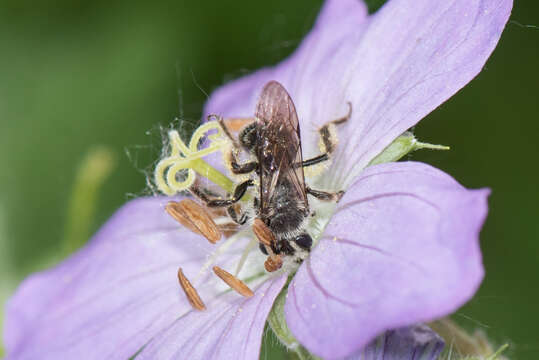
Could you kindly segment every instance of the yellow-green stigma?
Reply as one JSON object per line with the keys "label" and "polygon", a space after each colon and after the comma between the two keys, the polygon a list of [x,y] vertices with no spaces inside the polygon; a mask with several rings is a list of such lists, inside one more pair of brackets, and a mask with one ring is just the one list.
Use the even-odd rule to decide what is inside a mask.
{"label": "yellow-green stigma", "polygon": [[[188,146],[181,140],[179,133],[175,130],[168,131],[169,142],[170,148],[169,155],[162,158],[157,165],[154,172],[154,181],[158,190],[164,194],[171,196],[188,189],[194,182],[197,174],[201,175],[230,193],[234,191],[234,182],[220,172],[201,158],[217,151],[221,151],[230,146],[230,142],[226,137],[221,127],[217,121],[210,121],[200,126],[193,134]],[[203,149],[199,149],[200,140],[211,131],[217,132],[208,136],[209,145]],[[187,170],[187,176],[184,175]]]}

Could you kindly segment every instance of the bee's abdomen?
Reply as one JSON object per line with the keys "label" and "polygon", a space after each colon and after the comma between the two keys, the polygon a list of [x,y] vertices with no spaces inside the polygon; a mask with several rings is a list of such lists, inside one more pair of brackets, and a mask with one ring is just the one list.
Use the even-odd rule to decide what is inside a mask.
{"label": "bee's abdomen", "polygon": [[289,207],[287,208],[282,208],[275,214],[271,217],[269,226],[276,236],[283,234],[297,231],[303,222],[305,217],[304,218],[303,212],[295,207]]}

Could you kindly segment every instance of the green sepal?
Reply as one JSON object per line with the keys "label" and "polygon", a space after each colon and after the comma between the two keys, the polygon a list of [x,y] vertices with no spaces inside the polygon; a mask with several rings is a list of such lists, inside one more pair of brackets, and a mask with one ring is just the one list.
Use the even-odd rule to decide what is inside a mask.
{"label": "green sepal", "polygon": [[488,340],[485,333],[479,330],[469,333],[462,328],[455,322],[449,318],[443,318],[430,323],[429,326],[444,339],[447,345],[443,352],[437,360],[508,360],[502,354],[510,345],[504,344],[495,351],[493,346]]}
{"label": "green sepal", "polygon": [[407,131],[398,137],[370,162],[368,166],[389,162],[393,162],[397,161],[409,153],[421,149],[444,150],[449,150],[449,146],[438,145],[420,142],[416,139],[412,132]]}
{"label": "green sepal", "polygon": [[462,356],[455,353],[451,353],[450,351],[445,351],[439,359],[440,360],[507,360],[506,356],[502,356],[502,354],[509,346],[508,344],[504,344],[494,353],[488,356]]}

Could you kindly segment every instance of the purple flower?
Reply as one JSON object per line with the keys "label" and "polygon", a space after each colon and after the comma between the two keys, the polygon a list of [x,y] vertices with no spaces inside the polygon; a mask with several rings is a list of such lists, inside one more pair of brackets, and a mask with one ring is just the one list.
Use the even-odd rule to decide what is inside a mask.
{"label": "purple flower", "polygon": [[443,348],[444,344],[440,337],[431,331],[427,326],[421,325],[393,330],[387,332],[363,349],[351,356],[346,358],[346,360],[405,360],[428,359],[436,359]]}
{"label": "purple flower", "polygon": [[[367,16],[365,5],[356,0],[327,0],[314,28],[294,54],[274,68],[266,68],[216,90],[207,105],[206,112],[230,116],[251,116],[263,85],[272,79],[281,82],[292,95],[301,121],[304,159],[317,154],[315,127],[345,114],[347,101],[353,104],[352,118],[339,129],[339,142],[331,167],[316,181],[316,188],[347,190],[336,208],[317,210],[318,238],[314,249],[290,282],[284,310],[290,331],[310,352],[325,358],[376,359],[380,358],[411,359],[422,352],[432,359],[440,352],[440,340],[425,330],[404,327],[450,314],[474,294],[483,276],[478,236],[487,211],[488,190],[467,190],[445,173],[419,162],[388,163],[368,166],[395,139],[476,76],[497,43],[512,6],[511,0],[391,0],[373,16]],[[183,229],[163,211],[168,198],[156,197],[133,200],[117,212],[83,249],[52,270],[30,276],[8,303],[4,337],[9,359],[127,358],[137,353],[137,359],[258,359],[263,328],[274,301],[285,285],[287,273],[268,274],[263,271],[264,255],[253,249],[239,275],[256,293],[247,299],[229,290],[202,265],[211,263],[232,271],[240,259],[248,240],[239,235],[222,242],[218,257],[207,258],[216,249],[201,237]],[[208,307],[203,313],[192,309],[178,285],[175,275],[179,264],[193,282]]]}

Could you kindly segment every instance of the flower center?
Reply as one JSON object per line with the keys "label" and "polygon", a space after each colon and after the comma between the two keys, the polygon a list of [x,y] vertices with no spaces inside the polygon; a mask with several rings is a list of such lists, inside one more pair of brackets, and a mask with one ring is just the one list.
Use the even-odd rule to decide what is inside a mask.
{"label": "flower center", "polygon": [[[187,228],[206,237],[211,243],[216,243],[223,233],[228,236],[227,240],[222,242],[204,264],[194,279],[195,283],[211,268],[225,283],[244,296],[251,296],[252,292],[237,276],[248,263],[248,258],[259,247],[267,256],[264,266],[267,272],[281,271],[294,272],[302,261],[306,258],[311,247],[317,243],[334,210],[335,205],[315,201],[308,209],[294,208],[294,199],[289,199],[288,184],[281,184],[277,186],[276,194],[286,200],[271,219],[273,227],[285,226],[297,212],[302,226],[294,233],[288,231],[287,236],[296,241],[281,241],[285,247],[279,247],[279,240],[266,223],[256,217],[260,200],[260,186],[256,170],[236,177],[243,181],[238,185],[202,158],[219,151],[225,156],[224,166],[232,170],[229,159],[239,155],[234,140],[222,119],[202,124],[194,133],[188,145],[182,141],[177,131],[171,130],[168,134],[168,151],[158,163],[154,172],[154,182],[158,190],[167,195],[174,195],[187,189],[207,205],[203,206],[189,199],[169,203],[166,208],[167,212]],[[243,238],[251,238],[245,246],[234,270],[234,275],[214,266],[218,258],[234,247],[237,241]],[[180,268],[178,276],[180,284],[194,308],[202,311],[205,307],[200,297]],[[215,197],[214,189],[204,189],[199,186],[204,178],[226,192],[232,198],[226,199]],[[268,275],[259,267],[246,271],[252,280],[255,273],[258,277]],[[257,192],[253,191],[251,187],[257,187]]]}

